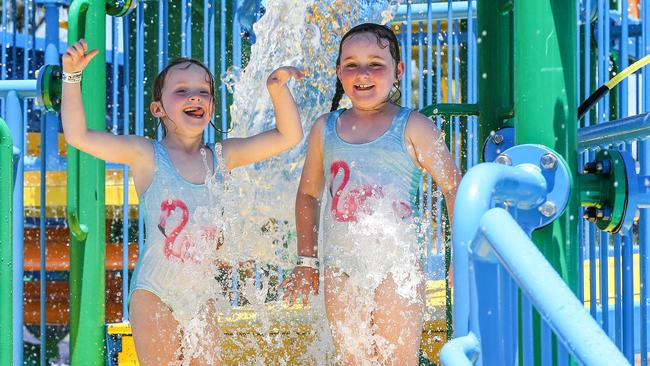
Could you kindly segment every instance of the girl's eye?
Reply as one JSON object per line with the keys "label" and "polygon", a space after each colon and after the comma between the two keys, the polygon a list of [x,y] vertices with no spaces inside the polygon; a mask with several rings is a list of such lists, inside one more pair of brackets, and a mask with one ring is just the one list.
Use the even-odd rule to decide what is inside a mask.
{"label": "girl's eye", "polygon": [[384,65],[376,63],[372,63],[371,65],[370,63],[370,66],[376,68],[381,67]]}
{"label": "girl's eye", "polygon": [[180,94],[186,93],[185,92],[186,90],[184,89],[177,89],[176,92]]}
{"label": "girl's eye", "polygon": [[205,95],[209,95],[210,93],[210,92],[206,90],[202,90],[201,89],[200,94]]}
{"label": "girl's eye", "polygon": [[354,68],[358,65],[354,64],[350,63],[352,64],[348,64],[347,63],[346,68]]}

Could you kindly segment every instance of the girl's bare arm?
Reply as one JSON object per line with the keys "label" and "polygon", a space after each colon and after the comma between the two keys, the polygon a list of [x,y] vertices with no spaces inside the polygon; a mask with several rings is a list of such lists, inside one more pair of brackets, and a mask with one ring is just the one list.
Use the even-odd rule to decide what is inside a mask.
{"label": "girl's bare arm", "polygon": [[445,199],[450,221],[453,219],[453,209],[457,191],[461,178],[460,172],[454,163],[450,153],[445,143],[443,134],[431,120],[419,113],[412,113],[410,117],[406,130],[406,137],[408,145],[413,148],[413,151],[419,165],[430,174],[443,194]]}
{"label": "girl's bare arm", "polygon": [[[65,139],[67,143],[82,151],[100,159],[118,163],[123,163],[132,166],[141,164],[149,159],[152,166],[153,163],[153,152],[150,143],[142,137],[134,136],[117,136],[107,132],[88,129],[82,98],[80,83],[63,83],[62,91],[61,116]],[[88,45],[83,39],[69,46],[62,58],[63,71],[68,73],[81,72],[98,53],[97,49],[88,52]]]}
{"label": "girl's bare arm", "polygon": [[267,80],[267,87],[274,107],[276,122],[276,127],[272,129],[247,138],[229,138],[223,142],[224,157],[228,170],[244,165],[267,159],[291,148],[298,144],[303,139],[303,131],[299,111],[294,99],[286,83],[292,78],[299,80],[304,77],[302,71],[292,67],[281,67],[274,71]]}

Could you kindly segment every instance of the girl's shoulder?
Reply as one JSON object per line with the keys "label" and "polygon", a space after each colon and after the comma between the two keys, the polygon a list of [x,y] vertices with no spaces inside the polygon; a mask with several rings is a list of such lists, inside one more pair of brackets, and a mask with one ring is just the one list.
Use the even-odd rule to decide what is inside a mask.
{"label": "girl's shoulder", "polygon": [[310,130],[310,135],[316,134],[318,135],[322,135],[327,123],[330,119],[330,117],[337,111],[323,114],[316,118]]}
{"label": "girl's shoulder", "polygon": [[436,125],[435,121],[414,109],[410,113],[408,117],[406,129],[407,134],[411,132],[416,132],[423,129],[429,130],[440,131]]}

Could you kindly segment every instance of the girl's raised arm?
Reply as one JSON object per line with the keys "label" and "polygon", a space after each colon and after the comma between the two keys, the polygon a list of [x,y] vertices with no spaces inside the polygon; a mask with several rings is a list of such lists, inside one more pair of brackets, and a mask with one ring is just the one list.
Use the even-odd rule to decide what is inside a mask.
{"label": "girl's raised arm", "polygon": [[[150,143],[142,137],[134,136],[117,136],[107,132],[88,129],[82,99],[80,83],[76,82],[64,82],[62,88],[61,117],[65,138],[68,144],[82,151],[100,159],[118,163],[128,164],[129,166],[147,164],[153,167],[153,151]],[[99,52],[95,50],[88,52],[88,45],[83,39],[68,47],[62,58],[63,72],[70,75],[80,74],[88,64]]]}
{"label": "girl's raised arm", "polygon": [[232,170],[236,167],[267,159],[291,148],[299,143],[303,137],[303,132],[298,108],[290,91],[286,84],[290,78],[301,80],[304,76],[302,71],[294,67],[287,66],[279,68],[272,72],[267,81],[267,86],[274,108],[276,123],[275,128],[247,138],[229,138],[222,143],[225,162],[228,170]]}
{"label": "girl's raised arm", "polygon": [[444,140],[443,134],[431,120],[419,113],[412,113],[406,128],[406,138],[414,150],[414,153],[420,166],[430,174],[443,194],[447,208],[450,221],[451,223],[453,216],[453,210],[456,194],[461,178],[460,173],[453,160]]}

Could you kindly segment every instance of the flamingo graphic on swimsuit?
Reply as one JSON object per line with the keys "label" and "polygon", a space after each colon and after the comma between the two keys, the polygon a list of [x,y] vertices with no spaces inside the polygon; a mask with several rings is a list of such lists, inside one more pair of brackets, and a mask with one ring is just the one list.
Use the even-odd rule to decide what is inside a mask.
{"label": "flamingo graphic on swimsuit", "polygon": [[[372,209],[365,204],[367,199],[373,197],[384,198],[383,186],[366,184],[358,188],[351,189],[344,194],[343,191],[349,181],[351,173],[349,166],[344,160],[335,160],[330,167],[330,173],[331,177],[329,190],[332,197],[331,212],[336,220],[340,222],[357,222],[357,212],[360,208],[362,213],[368,214],[372,214]],[[399,202],[393,202],[393,209],[401,219],[409,217],[413,214],[410,205],[405,202],[401,201]],[[334,180],[341,170],[344,174],[341,182],[334,192],[333,187]],[[343,207],[339,209],[339,201],[341,198],[343,202]]]}
{"label": "flamingo graphic on swimsuit", "polygon": [[[191,244],[191,236],[186,233],[182,233],[189,220],[189,211],[185,202],[179,199],[168,199],[161,202],[161,214],[158,227],[165,238],[164,254],[167,259],[173,257],[184,261],[188,259],[194,262],[198,262],[197,258],[189,253],[189,249]],[[167,219],[179,208],[181,212],[181,220],[168,234],[166,229]],[[217,235],[216,228],[201,228],[201,237],[205,240],[217,240]],[[179,235],[181,235],[181,239],[177,242]]]}

